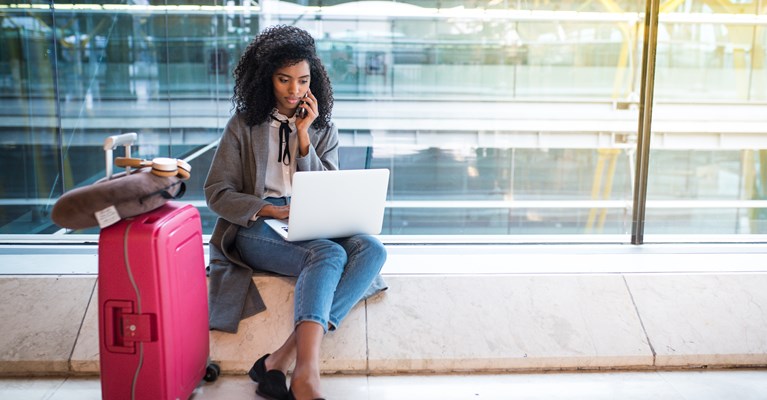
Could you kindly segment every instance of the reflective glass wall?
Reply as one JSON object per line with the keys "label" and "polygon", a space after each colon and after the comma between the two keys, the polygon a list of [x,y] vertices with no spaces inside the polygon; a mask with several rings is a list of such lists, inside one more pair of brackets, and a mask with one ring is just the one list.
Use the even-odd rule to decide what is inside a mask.
{"label": "reflective glass wall", "polygon": [[648,206],[646,218],[646,241],[667,235],[693,234],[716,235],[765,233],[765,193],[767,133],[765,106],[767,99],[767,69],[765,62],[767,3],[759,2],[693,0],[661,6],[658,36],[653,133],[648,184]]}
{"label": "reflective glass wall", "polygon": [[[574,241],[628,241],[631,224],[645,3],[631,0],[590,2],[548,1],[367,1],[131,0],[55,2],[38,1],[0,5],[0,161],[4,167],[0,185],[0,234],[52,237],[74,233],[60,229],[49,220],[50,206],[66,190],[92,183],[104,175],[102,140],[110,135],[137,131],[140,140],[133,154],[145,158],[167,156],[187,159],[194,169],[185,200],[200,207],[208,234],[215,218],[205,207],[201,188],[219,136],[231,113],[232,71],[242,51],[262,28],[275,24],[298,25],[312,33],[333,83],[336,100],[333,117],[341,132],[341,168],[390,168],[391,180],[383,234],[429,241],[442,236],[502,242],[532,235],[534,242],[575,234]],[[764,65],[767,17],[758,2],[692,1],[661,3],[646,234],[670,234],[685,242],[686,235],[705,233],[721,235],[764,233],[765,138],[767,73]]]}

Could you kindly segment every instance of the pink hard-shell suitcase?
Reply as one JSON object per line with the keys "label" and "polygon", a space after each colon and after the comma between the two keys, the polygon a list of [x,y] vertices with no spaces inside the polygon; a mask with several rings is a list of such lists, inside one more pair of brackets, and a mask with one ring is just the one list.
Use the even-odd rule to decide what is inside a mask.
{"label": "pink hard-shell suitcase", "polygon": [[[201,380],[214,381],[220,373],[219,366],[209,362],[209,337],[207,292],[200,215],[194,206],[168,202],[158,208],[135,216],[119,220],[119,212],[106,212],[99,239],[99,276],[98,280],[99,302],[99,334],[102,399],[188,399]],[[134,133],[108,137],[104,144],[108,178],[112,179],[112,153],[117,146],[125,145],[125,157],[130,157],[131,146],[138,136]]]}
{"label": "pink hard-shell suitcase", "polygon": [[209,362],[209,336],[207,294],[200,216],[196,208],[187,204],[169,202],[156,210],[117,222],[101,231],[99,241],[99,277],[98,281],[100,362],[102,399],[187,399],[202,380],[214,381],[220,372],[218,366]]}
{"label": "pink hard-shell suitcase", "polygon": [[[207,293],[200,214],[193,205],[168,202],[158,208],[129,218],[119,219],[119,212],[112,213],[100,231],[98,254],[99,265],[98,276],[100,366],[103,399],[188,399],[201,380],[214,381],[220,373],[219,366],[209,362],[209,335]],[[137,137],[135,133],[108,137],[105,144],[108,179],[112,179],[112,150],[124,144],[126,157],[130,157],[130,147]]]}

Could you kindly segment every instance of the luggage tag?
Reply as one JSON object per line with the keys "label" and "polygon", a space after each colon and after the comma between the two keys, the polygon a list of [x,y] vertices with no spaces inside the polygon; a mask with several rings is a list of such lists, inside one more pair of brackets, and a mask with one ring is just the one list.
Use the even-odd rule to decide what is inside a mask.
{"label": "luggage tag", "polygon": [[104,228],[112,225],[122,220],[115,206],[110,206],[102,210],[98,211],[97,210],[94,214],[100,228]]}

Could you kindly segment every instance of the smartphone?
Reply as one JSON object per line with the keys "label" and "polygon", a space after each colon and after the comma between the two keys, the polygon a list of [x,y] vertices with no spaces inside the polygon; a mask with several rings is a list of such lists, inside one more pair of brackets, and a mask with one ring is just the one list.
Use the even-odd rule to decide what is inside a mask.
{"label": "smartphone", "polygon": [[[304,105],[304,101],[302,100],[298,102],[298,107],[296,113],[297,117],[301,118],[305,118],[307,113],[307,110],[300,106]],[[301,98],[306,98],[308,95],[308,91],[307,93]]]}

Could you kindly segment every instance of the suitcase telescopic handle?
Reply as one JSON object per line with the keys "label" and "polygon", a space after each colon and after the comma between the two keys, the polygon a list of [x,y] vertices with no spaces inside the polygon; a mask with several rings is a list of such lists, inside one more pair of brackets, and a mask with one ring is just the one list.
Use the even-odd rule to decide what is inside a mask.
{"label": "suitcase telescopic handle", "polygon": [[[110,136],[105,139],[103,148],[104,148],[106,159],[106,175],[108,179],[111,179],[113,174],[113,152],[117,147],[121,145],[125,147],[125,157],[130,158],[131,146],[137,139],[137,133],[132,132],[119,135]],[[125,172],[130,173],[130,167],[127,167]]]}

